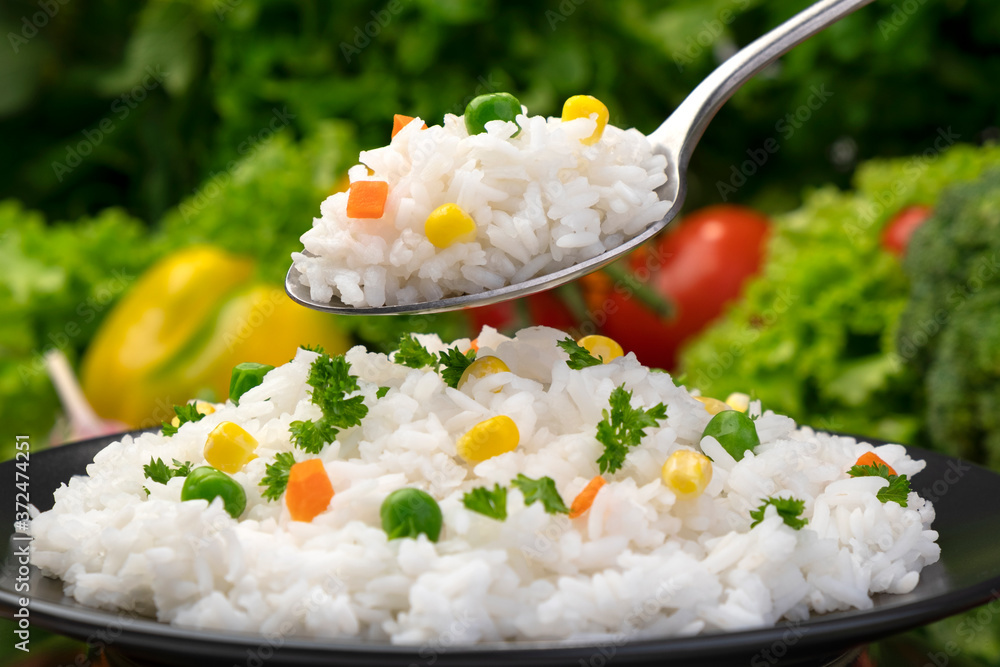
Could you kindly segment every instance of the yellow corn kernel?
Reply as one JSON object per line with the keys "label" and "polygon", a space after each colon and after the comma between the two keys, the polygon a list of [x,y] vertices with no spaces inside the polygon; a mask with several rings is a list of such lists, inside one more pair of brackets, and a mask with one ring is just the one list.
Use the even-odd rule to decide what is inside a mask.
{"label": "yellow corn kernel", "polygon": [[500,415],[479,423],[462,436],[457,443],[457,452],[466,462],[477,463],[501,454],[512,451],[517,447],[519,440],[519,432],[516,424],[511,418],[505,415]]}
{"label": "yellow corn kernel", "polygon": [[704,404],[706,412],[712,415],[715,415],[723,411],[733,409],[727,403],[711,397],[698,396],[694,399]]}
{"label": "yellow corn kernel", "polygon": [[430,242],[438,248],[446,248],[455,243],[465,243],[474,241],[476,237],[476,225],[474,220],[458,206],[452,203],[447,203],[436,208],[428,217],[425,223],[425,234]]}
{"label": "yellow corn kernel", "polygon": [[[474,379],[479,379],[493,374],[505,372],[510,372],[509,367],[500,359],[494,356],[486,355],[475,360],[464,371],[458,383],[457,388],[460,389],[468,382]],[[498,393],[502,390],[499,388],[493,389],[494,393]]]}
{"label": "yellow corn kernel", "polygon": [[615,359],[624,356],[624,351],[620,344],[608,337],[597,335],[590,335],[577,340],[577,344],[586,349],[592,355],[601,359],[606,364]]}
{"label": "yellow corn kernel", "polygon": [[750,396],[744,393],[734,392],[727,397],[725,401],[726,404],[733,409],[740,412],[746,412],[748,409],[750,400]]}
{"label": "yellow corn kernel", "polygon": [[568,98],[564,104],[562,115],[562,121],[569,121],[584,117],[590,117],[596,113],[597,127],[590,137],[580,140],[587,145],[592,145],[600,139],[609,119],[609,113],[607,107],[596,98],[588,95],[577,95]]}
{"label": "yellow corn kernel", "polygon": [[[203,415],[209,415],[215,412],[215,409],[213,405],[204,401],[197,401],[195,404],[196,410]],[[172,418],[171,423],[174,427],[180,426],[179,418],[176,416]]]}
{"label": "yellow corn kernel", "polygon": [[679,450],[671,454],[662,467],[661,474],[663,483],[681,498],[692,498],[701,494],[712,479],[712,462],[703,454],[688,450]]}
{"label": "yellow corn kernel", "polygon": [[257,440],[241,427],[233,422],[221,422],[208,436],[204,450],[204,457],[210,465],[218,470],[231,474],[239,471],[250,461],[258,457],[254,452],[258,444]]}

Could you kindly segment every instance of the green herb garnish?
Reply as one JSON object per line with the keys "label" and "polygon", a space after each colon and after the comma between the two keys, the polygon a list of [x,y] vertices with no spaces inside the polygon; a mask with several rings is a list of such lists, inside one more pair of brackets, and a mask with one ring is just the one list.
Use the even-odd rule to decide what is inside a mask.
{"label": "green herb garnish", "polygon": [[311,454],[318,454],[326,444],[333,441],[339,431],[329,423],[325,417],[315,421],[308,420],[291,422],[289,430],[292,443],[297,447]]}
{"label": "green herb garnish", "polygon": [[259,485],[265,487],[262,497],[268,500],[278,500],[286,489],[291,468],[296,462],[293,452],[280,452],[276,454],[274,462],[266,465],[265,474]]}
{"label": "green herb garnish", "polygon": [[162,435],[170,437],[178,432],[180,426],[186,423],[199,421],[206,416],[199,412],[195,404],[186,404],[182,405],[175,405],[173,409],[180,423],[176,427],[171,423],[165,421],[162,425]]}
{"label": "green herb garnish", "polygon": [[888,467],[876,462],[872,465],[854,465],[847,473],[852,477],[859,477],[870,476],[881,477],[889,481],[889,485],[880,489],[876,495],[877,499],[884,503],[890,501],[896,502],[902,507],[907,507],[907,498],[910,491],[910,485],[906,475],[894,475],[889,473]]}
{"label": "green herb garnish", "polygon": [[376,398],[383,398],[389,391],[391,387],[384,386],[380,386],[376,392]]}
{"label": "green herb garnish", "polygon": [[192,468],[192,463],[187,461],[182,463],[176,459],[172,459],[173,466],[167,466],[160,458],[152,459],[151,457],[150,463],[143,466],[143,469],[145,477],[157,483],[166,484],[171,478],[178,477],[186,477],[190,472]]}
{"label": "green herb garnish", "polygon": [[312,366],[308,382],[314,388],[311,400],[323,410],[325,417],[334,427],[345,428],[360,424],[362,418],[367,415],[368,407],[364,404],[362,395],[347,398],[347,394],[359,390],[358,378],[350,374],[350,365],[342,355],[333,358],[326,356],[319,357]]}
{"label": "green herb garnish", "polygon": [[439,362],[441,366],[440,373],[443,379],[447,385],[453,388],[457,388],[460,379],[467,368],[475,361],[476,355],[476,351],[471,349],[465,353],[460,352],[457,347],[453,347],[444,351],[439,354]]}
{"label": "green herb garnish", "polygon": [[625,390],[622,384],[613,390],[609,399],[610,412],[606,409],[602,411],[603,419],[598,423],[596,439],[606,447],[598,461],[601,473],[609,472],[614,473],[622,467],[629,448],[639,445],[647,427],[657,427],[659,422],[666,417],[666,407],[662,402],[648,409],[632,408],[630,402],[633,392]]}
{"label": "green herb garnish", "polygon": [[556,488],[554,480],[547,476],[536,480],[527,477],[522,474],[518,474],[517,478],[512,480],[512,484],[523,492],[526,505],[530,505],[537,501],[541,501],[546,512],[552,514],[560,513],[569,514],[569,509],[564,503]]}
{"label": "green herb garnish", "polygon": [[877,499],[884,503],[890,501],[896,502],[902,507],[907,507],[907,498],[910,491],[910,486],[906,475],[889,476],[889,485],[879,490],[876,495]]}
{"label": "green herb garnish", "polygon": [[313,387],[311,401],[323,410],[323,417],[314,421],[293,421],[290,426],[291,440],[298,447],[310,453],[319,453],[326,444],[333,441],[341,429],[358,425],[369,410],[361,396],[346,397],[351,393],[359,390],[358,378],[350,374],[350,365],[342,355],[334,357],[323,355],[314,360],[306,383]]}
{"label": "green herb garnish", "polygon": [[429,367],[440,373],[442,378],[449,387],[456,388],[464,372],[476,357],[476,351],[472,350],[462,353],[457,347],[453,347],[437,354],[431,352],[415,339],[412,334],[405,334],[400,340],[398,349],[393,356],[394,363],[413,368],[419,369]]}
{"label": "green herb garnish", "polygon": [[506,503],[507,493],[506,488],[496,484],[492,491],[485,487],[478,487],[463,495],[463,505],[468,509],[499,521],[504,521],[507,517]]}
{"label": "green herb garnish", "polygon": [[419,369],[430,366],[431,367],[437,368],[438,358],[415,339],[412,334],[407,333],[400,339],[399,346],[393,357],[393,362],[407,367]]}
{"label": "green herb garnish", "polygon": [[598,357],[593,356],[588,350],[578,344],[570,338],[566,338],[557,342],[557,345],[571,357],[567,362],[568,366],[572,369],[577,370],[588,367],[600,365],[604,362]]}
{"label": "green herb garnish", "polygon": [[870,465],[855,465],[850,468],[848,472],[850,477],[864,477],[868,476],[881,477],[887,479],[895,475],[890,474],[887,466],[877,462]]}
{"label": "green herb garnish", "polygon": [[752,528],[763,521],[765,512],[768,505],[773,505],[776,509],[779,516],[783,519],[784,523],[795,530],[799,530],[808,523],[808,519],[803,518],[799,518],[805,507],[805,502],[791,497],[787,498],[779,498],[769,497],[763,502],[759,508],[750,512],[750,517],[754,520],[750,527]]}

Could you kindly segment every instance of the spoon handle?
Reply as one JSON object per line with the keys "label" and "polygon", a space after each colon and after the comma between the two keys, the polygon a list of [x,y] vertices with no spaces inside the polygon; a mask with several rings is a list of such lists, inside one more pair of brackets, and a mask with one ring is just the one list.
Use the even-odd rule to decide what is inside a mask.
{"label": "spoon handle", "polygon": [[737,89],[772,62],[801,42],[864,5],[869,4],[873,0],[821,0],[754,41],[728,59],[700,83],[662,125],[648,137],[651,141],[669,149],[677,161],[680,173],[685,173],[692,153],[712,118]]}

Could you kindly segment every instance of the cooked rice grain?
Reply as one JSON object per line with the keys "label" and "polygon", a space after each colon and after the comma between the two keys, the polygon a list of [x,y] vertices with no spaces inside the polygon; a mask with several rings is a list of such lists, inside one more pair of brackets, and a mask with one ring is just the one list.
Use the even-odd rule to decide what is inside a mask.
{"label": "cooked rice grain", "polygon": [[[762,444],[737,463],[711,438],[700,438],[711,415],[665,373],[650,372],[630,354],[606,365],[571,371],[555,342],[565,334],[537,326],[508,339],[487,328],[479,336],[480,355],[496,354],[511,370],[451,389],[431,369],[413,370],[357,346],[346,354],[370,410],[360,425],[345,430],[320,454],[336,493],[328,509],[310,523],[292,522],[283,502],[266,502],[259,493],[265,466],[279,452],[291,451],[289,422],[320,417],[305,381],[315,353],[304,350],[243,396],[238,407],[228,402],[200,421],[186,424],[170,439],[154,433],[126,437],[101,451],[86,472],[56,491],[54,508],[33,519],[33,563],[64,581],[66,593],[85,605],[136,610],[179,625],[265,633],[288,627],[290,634],[319,637],[352,636],[404,644],[435,642],[447,631],[456,643],[536,639],[591,641],[599,638],[665,636],[746,629],[829,611],[872,607],[871,593],[912,591],[922,567],[939,559],[931,503],[910,492],[907,508],[875,498],[885,479],[847,477],[846,472],[861,454],[873,450],[899,473],[913,476],[925,467],[898,445],[879,446],[800,428],[789,418],[766,412],[756,422]],[[499,522],[465,509],[461,496],[477,486],[508,485],[517,474],[552,477],[567,505],[598,472],[596,461],[603,451],[594,434],[613,388],[623,384],[634,393],[633,405],[667,404],[667,418],[629,452],[624,468],[608,479],[588,512],[576,519],[546,514],[540,502],[526,507],[520,490],[508,490],[508,520]],[[258,457],[233,476],[248,490],[248,508],[239,522],[231,518],[218,502],[180,501],[181,477],[160,485],[144,478],[142,466],[155,457],[206,464],[202,451],[209,432],[221,421],[236,421],[259,441]],[[387,494],[404,486],[423,489],[437,498],[445,518],[441,541],[385,538],[378,511]],[[456,457],[455,441],[477,422],[501,413],[512,417],[521,432],[518,449],[472,466]],[[699,499],[681,501],[660,481],[660,466],[677,449],[703,450],[715,460],[712,481]],[[749,513],[769,495],[804,499],[808,526],[794,531],[772,512],[751,531]],[[446,348],[435,336],[417,337],[434,352]],[[379,386],[390,387],[383,399],[375,398]]]}
{"label": "cooked rice grain", "polygon": [[[578,141],[594,130],[595,122],[587,117],[565,122],[557,118],[517,116],[523,131],[513,138],[514,124],[495,120],[487,124],[487,133],[468,136],[462,117],[448,114],[441,125],[422,130],[420,118],[411,122],[385,147],[360,153],[361,163],[349,170],[349,180],[385,180],[390,187],[384,215],[379,219],[351,219],[346,216],[348,193],[336,193],[321,204],[321,216],[302,237],[305,253],[292,253],[293,261],[313,299],[325,303],[335,296],[348,305],[358,307],[406,304],[493,289],[571,266],[617,246],[664,216],[671,202],[659,200],[656,190],[665,183],[666,157],[655,153],[642,133],[607,125],[600,141],[589,147]],[[455,203],[472,216],[477,226],[476,240],[439,250],[424,235],[424,223],[432,210],[445,203]]]}

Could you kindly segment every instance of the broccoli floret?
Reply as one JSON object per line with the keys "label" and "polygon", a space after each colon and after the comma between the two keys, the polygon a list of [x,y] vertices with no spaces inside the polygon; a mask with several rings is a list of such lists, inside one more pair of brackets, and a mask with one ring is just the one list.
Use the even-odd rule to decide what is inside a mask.
{"label": "broccoli floret", "polygon": [[897,362],[916,368],[924,377],[928,430],[934,445],[944,451],[1000,467],[1000,169],[990,171],[974,182],[957,185],[943,194],[932,217],[913,234],[903,267],[912,280],[910,300],[900,320],[897,336]]}

